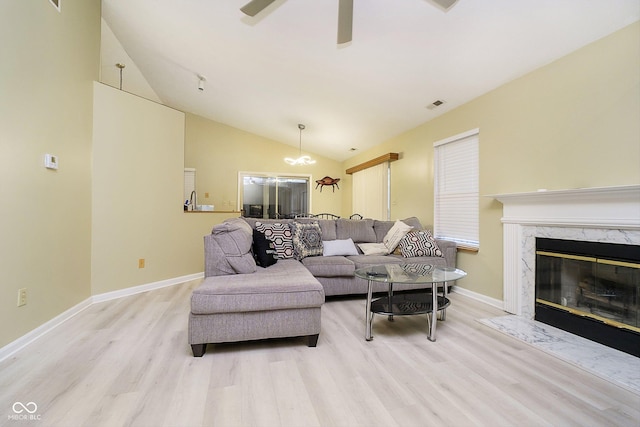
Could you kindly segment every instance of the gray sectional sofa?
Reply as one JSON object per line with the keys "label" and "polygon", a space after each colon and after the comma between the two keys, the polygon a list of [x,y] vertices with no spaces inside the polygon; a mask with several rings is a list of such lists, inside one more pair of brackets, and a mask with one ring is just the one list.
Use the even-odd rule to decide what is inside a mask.
{"label": "gray sectional sofa", "polygon": [[[448,241],[436,240],[439,256],[413,256],[410,250],[383,255],[364,255],[358,244],[380,245],[394,225],[394,221],[336,219],[332,220],[314,219],[289,219],[277,220],[242,218],[231,218],[213,228],[212,233],[204,237],[205,249],[205,280],[192,294],[188,337],[194,356],[199,357],[205,353],[207,344],[286,337],[307,336],[309,346],[315,346],[320,332],[321,308],[326,296],[356,294],[366,294],[368,282],[353,275],[356,269],[370,265],[390,263],[410,263],[419,262],[451,267],[456,266],[456,244]],[[293,256],[287,259],[277,259],[276,263],[265,268],[256,265],[252,249],[254,230],[277,226],[282,230],[319,229],[321,238],[326,248],[340,242],[352,240],[358,254],[324,256],[317,251],[309,252],[294,247],[293,253],[289,249],[280,256]],[[417,232],[423,228],[417,218],[407,218],[401,221]],[[374,292],[386,291],[386,284],[375,282]],[[394,289],[399,291],[408,288],[398,284]]]}

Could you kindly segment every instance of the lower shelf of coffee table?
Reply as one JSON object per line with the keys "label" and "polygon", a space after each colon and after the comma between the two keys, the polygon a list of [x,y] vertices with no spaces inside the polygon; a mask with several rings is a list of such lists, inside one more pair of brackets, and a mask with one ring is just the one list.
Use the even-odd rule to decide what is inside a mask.
{"label": "lower shelf of coffee table", "polygon": [[[405,315],[411,315],[424,314],[432,312],[432,294],[398,294],[393,296],[390,305],[388,296],[382,297],[371,302],[371,311],[376,314],[400,316]],[[447,308],[450,304],[450,300],[442,296],[438,296],[438,311]]]}

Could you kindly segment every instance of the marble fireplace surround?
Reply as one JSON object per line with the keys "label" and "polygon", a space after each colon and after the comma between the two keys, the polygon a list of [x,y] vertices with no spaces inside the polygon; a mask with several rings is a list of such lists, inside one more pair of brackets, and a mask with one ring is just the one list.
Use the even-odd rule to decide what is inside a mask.
{"label": "marble fireplace surround", "polygon": [[534,319],[535,293],[535,241],[537,237],[640,245],[640,185],[574,189],[491,195],[503,204],[503,298],[505,311],[529,319]]}

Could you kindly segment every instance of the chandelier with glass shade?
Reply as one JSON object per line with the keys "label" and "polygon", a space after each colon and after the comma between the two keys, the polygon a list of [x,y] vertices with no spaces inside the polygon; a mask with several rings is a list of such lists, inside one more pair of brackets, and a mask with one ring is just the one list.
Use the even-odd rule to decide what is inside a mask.
{"label": "chandelier with glass shade", "polygon": [[295,158],[288,158],[288,157],[283,160],[290,165],[311,165],[317,163],[310,156],[301,154],[301,146],[302,132],[305,128],[305,124],[298,124],[299,132],[299,157],[294,159]]}

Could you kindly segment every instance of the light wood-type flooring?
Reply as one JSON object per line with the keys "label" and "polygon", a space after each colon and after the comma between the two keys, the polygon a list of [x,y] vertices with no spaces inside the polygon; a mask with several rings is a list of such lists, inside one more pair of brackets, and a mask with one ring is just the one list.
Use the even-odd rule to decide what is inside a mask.
{"label": "light wood-type flooring", "polygon": [[[112,301],[96,303],[0,364],[0,425],[15,426],[339,426],[640,426],[640,396],[566,363],[517,340],[480,324],[476,319],[503,315],[501,311],[455,293],[445,322],[438,322],[437,343],[426,340],[426,316],[397,317],[393,323],[378,315],[374,323],[374,341],[364,341],[364,297],[329,298],[322,309],[322,330],[317,348],[307,348],[305,339],[297,338],[210,346],[203,358],[192,358],[186,332],[191,290],[200,282],[194,281]],[[32,421],[11,419],[15,402],[38,405]]]}

